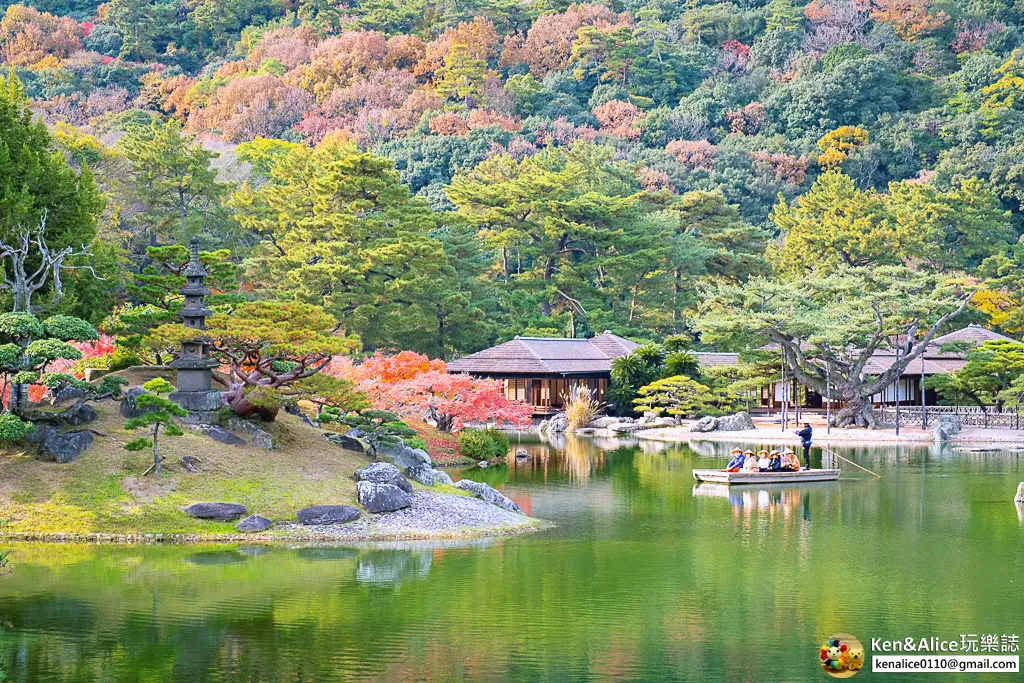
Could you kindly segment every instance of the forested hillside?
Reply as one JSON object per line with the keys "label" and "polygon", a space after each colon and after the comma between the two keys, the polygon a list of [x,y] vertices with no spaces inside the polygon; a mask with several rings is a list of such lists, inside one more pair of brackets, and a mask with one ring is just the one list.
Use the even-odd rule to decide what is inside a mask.
{"label": "forested hillside", "polygon": [[[1005,1],[875,0],[628,2],[578,5],[507,0],[411,1],[253,0],[40,0],[8,5],[0,25],[0,55],[11,71],[5,90],[10,117],[23,93],[50,130],[52,146],[95,192],[92,221],[74,223],[74,238],[93,242],[93,262],[102,282],[79,270],[60,309],[100,322],[153,301],[146,277],[161,265],[150,247],[179,245],[195,234],[237,268],[237,297],[295,299],[322,304],[369,350],[403,348],[449,358],[518,334],[585,335],[607,329],[643,340],[689,331],[702,283],[743,282],[754,275],[793,280],[839,267],[902,265],[944,274],[981,287],[973,302],[972,319],[1012,332],[1024,329],[1020,200],[1024,173],[1024,7]],[[50,197],[41,191],[30,208],[5,210],[4,229],[38,220]],[[4,131],[0,170],[22,142]]]}

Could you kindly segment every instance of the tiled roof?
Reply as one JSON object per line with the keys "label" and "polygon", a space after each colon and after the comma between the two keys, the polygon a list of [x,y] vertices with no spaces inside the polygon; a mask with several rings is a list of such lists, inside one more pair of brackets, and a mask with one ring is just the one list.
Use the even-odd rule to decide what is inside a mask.
{"label": "tiled roof", "polygon": [[731,366],[737,365],[738,361],[738,354],[734,353],[702,352],[692,352],[697,359],[700,367]]}
{"label": "tiled roof", "polygon": [[590,339],[519,337],[504,343],[448,363],[449,372],[458,372],[508,374],[568,374],[609,372],[612,359],[626,355],[639,345],[614,334],[606,332]]}
{"label": "tiled roof", "polygon": [[979,346],[986,341],[1007,341],[1016,342],[1017,340],[987,329],[975,324],[971,325],[951,333],[938,337],[933,340],[934,344],[941,345],[947,343],[959,341],[965,341],[972,342]]}
{"label": "tiled roof", "polygon": [[[945,374],[950,374],[960,369],[966,364],[966,360],[961,358],[938,358],[926,357],[924,361],[924,375]],[[895,361],[895,355],[874,354],[865,365],[864,372],[869,375],[879,375],[889,368]],[[912,361],[904,371],[903,375],[921,375],[922,362],[919,358]]]}

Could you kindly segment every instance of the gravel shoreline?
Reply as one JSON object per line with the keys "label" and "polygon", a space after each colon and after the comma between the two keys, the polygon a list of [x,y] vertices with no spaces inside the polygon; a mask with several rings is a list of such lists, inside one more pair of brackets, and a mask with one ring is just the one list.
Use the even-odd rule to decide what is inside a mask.
{"label": "gravel shoreline", "polygon": [[447,494],[433,494],[420,491],[412,494],[412,507],[376,515],[363,513],[357,521],[341,525],[309,526],[290,524],[280,527],[277,536],[280,540],[295,540],[314,534],[319,540],[328,539],[351,541],[356,540],[391,539],[395,540],[462,537],[488,535],[504,535],[540,529],[543,524],[537,520],[495,506],[476,498]]}
{"label": "gravel shoreline", "polygon": [[232,543],[405,541],[428,540],[465,539],[512,535],[537,531],[551,527],[550,523],[508,511],[472,497],[447,494],[436,494],[419,491],[412,494],[412,506],[395,512],[376,514],[362,513],[358,520],[340,525],[303,525],[292,522],[281,522],[264,532],[221,534],[140,533],[134,534],[34,532],[0,532],[0,541],[64,542],[69,543],[172,544]]}

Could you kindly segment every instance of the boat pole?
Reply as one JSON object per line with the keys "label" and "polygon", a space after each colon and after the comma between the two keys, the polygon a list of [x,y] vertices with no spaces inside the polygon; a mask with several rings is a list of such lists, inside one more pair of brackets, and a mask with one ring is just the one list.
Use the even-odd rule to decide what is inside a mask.
{"label": "boat pole", "polygon": [[853,465],[858,468],[880,479],[882,476],[862,466],[851,460],[845,458],[819,444],[814,444],[838,459]]}

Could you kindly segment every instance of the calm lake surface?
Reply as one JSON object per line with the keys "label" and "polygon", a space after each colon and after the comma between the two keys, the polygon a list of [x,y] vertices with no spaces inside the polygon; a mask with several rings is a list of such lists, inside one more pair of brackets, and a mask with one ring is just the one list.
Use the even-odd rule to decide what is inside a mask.
{"label": "calm lake surface", "polygon": [[[367,547],[137,547],[17,544],[10,558],[14,573],[0,578],[0,669],[10,681],[114,681],[573,680],[828,681],[815,662],[820,641],[834,632],[849,632],[868,645],[870,639],[995,633],[1024,635],[1024,525],[1011,499],[1018,481],[1024,480],[1022,454],[961,453],[935,448],[843,449],[839,452],[880,473],[881,481],[845,466],[840,482],[734,490],[694,485],[690,469],[721,465],[733,443],[702,443],[689,447],[577,439],[553,445],[522,440],[533,458],[466,474],[501,488],[531,514],[557,523],[557,528],[528,536],[461,543],[401,544]],[[962,680],[1012,680],[1013,675],[965,675]]]}

